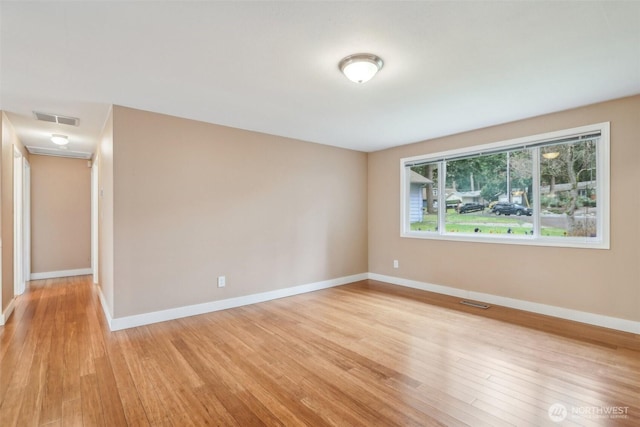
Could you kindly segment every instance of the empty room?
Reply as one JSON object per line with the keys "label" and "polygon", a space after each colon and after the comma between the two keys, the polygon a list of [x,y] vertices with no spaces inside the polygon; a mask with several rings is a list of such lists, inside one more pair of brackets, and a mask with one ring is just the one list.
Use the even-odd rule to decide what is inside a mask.
{"label": "empty room", "polygon": [[0,426],[638,426],[640,418],[640,1],[12,1],[0,0]]}

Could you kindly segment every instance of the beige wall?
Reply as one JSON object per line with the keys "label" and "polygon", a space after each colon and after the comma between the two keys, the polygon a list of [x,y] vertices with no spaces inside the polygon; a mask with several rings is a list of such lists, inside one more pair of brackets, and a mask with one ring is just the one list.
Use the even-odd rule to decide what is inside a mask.
{"label": "beige wall", "polygon": [[[640,200],[638,192],[640,181],[640,95],[475,131],[377,152],[369,154],[369,271],[376,273],[479,292],[638,321],[640,317]],[[400,238],[400,158],[493,142],[596,123],[611,121],[611,250],[596,250],[442,241]],[[399,259],[400,269],[393,269],[393,259]]]}
{"label": "beige wall", "polygon": [[2,245],[2,313],[14,297],[14,286],[13,265],[14,261],[13,254],[13,239],[14,235],[13,224],[13,175],[14,147],[18,148],[27,159],[29,158],[28,154],[23,145],[18,139],[14,129],[4,112],[1,112],[2,129],[1,138],[2,148],[0,153],[1,157],[0,168],[0,177],[1,181],[0,186],[1,197],[0,204],[0,222]]}
{"label": "beige wall", "polygon": [[31,223],[31,261],[31,273],[55,272],[69,270],[86,269],[91,267],[90,230],[91,207],[90,203],[91,189],[91,171],[86,160],[36,155],[32,155],[30,159],[31,167],[31,206],[32,210]]}
{"label": "beige wall", "polygon": [[98,236],[99,245],[98,249],[99,265],[98,272],[99,276],[98,281],[109,313],[113,318],[114,312],[114,268],[113,261],[114,255],[113,198],[113,112],[110,111],[101,136],[95,159],[98,165],[98,185],[99,189],[98,206],[98,221],[99,225]]}
{"label": "beige wall", "polygon": [[[114,316],[119,317],[252,294],[367,272],[367,154],[115,106],[113,110],[113,156]],[[220,275],[226,275],[227,287],[217,288],[215,278]],[[105,186],[104,201],[109,197]]]}

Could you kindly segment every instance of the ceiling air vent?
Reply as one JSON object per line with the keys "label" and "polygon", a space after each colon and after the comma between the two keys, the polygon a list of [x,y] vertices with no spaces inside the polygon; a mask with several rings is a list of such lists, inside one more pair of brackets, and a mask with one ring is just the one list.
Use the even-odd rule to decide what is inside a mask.
{"label": "ceiling air vent", "polygon": [[26,146],[26,148],[30,154],[39,155],[44,155],[62,157],[81,159],[89,160],[92,156],[92,153],[75,151],[66,150],[62,150],[57,148],[46,148],[30,146]]}
{"label": "ceiling air vent", "polygon": [[78,118],[62,116],[58,115],[34,111],[34,114],[37,120],[55,123],[69,125],[78,127],[79,123],[79,119]]}

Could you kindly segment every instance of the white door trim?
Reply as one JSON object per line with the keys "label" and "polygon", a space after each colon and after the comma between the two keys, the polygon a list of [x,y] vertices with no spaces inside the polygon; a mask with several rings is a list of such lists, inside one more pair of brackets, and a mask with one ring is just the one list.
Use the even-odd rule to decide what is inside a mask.
{"label": "white door trim", "polygon": [[23,200],[23,157],[21,152],[18,148],[14,146],[13,179],[13,207],[14,213],[13,236],[13,255],[14,297],[24,293],[25,287],[25,283],[23,275],[23,243],[24,239],[23,228],[23,209],[24,205]]}
{"label": "white door trim", "polygon": [[91,264],[94,284],[97,284],[99,280],[99,259],[98,255],[99,247],[99,238],[98,217],[99,207],[98,205],[99,201],[98,164],[94,161],[91,168]]}
{"label": "white door trim", "polygon": [[31,175],[30,164],[26,157],[23,157],[23,278],[25,282],[30,280],[31,268],[31,187]]}

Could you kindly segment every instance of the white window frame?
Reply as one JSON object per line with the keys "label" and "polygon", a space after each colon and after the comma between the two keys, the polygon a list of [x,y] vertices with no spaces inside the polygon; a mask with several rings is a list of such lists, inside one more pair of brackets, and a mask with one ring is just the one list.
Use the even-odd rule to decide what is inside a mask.
{"label": "white window frame", "polygon": [[[469,242],[543,246],[600,249],[610,249],[610,122],[595,124],[530,136],[458,149],[404,158],[400,159],[400,171],[401,195],[400,199],[401,237],[423,239]],[[409,213],[409,192],[410,180],[407,165],[440,161],[444,159],[479,154],[490,151],[520,148],[591,133],[599,131],[601,135],[597,145],[596,167],[597,173],[596,187],[597,201],[597,237],[589,237],[513,236],[490,234],[447,233],[444,226],[445,214],[438,214],[438,232],[411,231]],[[540,211],[540,195],[539,156],[533,156],[533,192],[535,204],[533,219],[536,229],[539,229]],[[446,206],[444,199],[446,180],[438,178],[438,206]]]}

